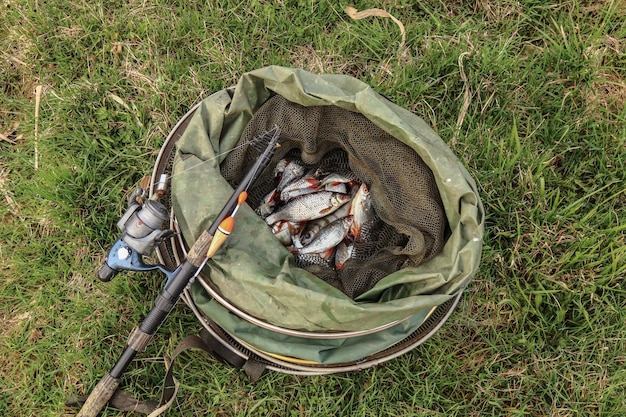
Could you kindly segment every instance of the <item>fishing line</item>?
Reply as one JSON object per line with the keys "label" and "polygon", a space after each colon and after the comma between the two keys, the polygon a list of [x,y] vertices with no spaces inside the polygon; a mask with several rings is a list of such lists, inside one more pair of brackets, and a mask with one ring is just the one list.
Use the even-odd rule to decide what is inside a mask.
{"label": "fishing line", "polygon": [[196,168],[204,164],[215,160],[236,150],[241,149],[248,145],[252,146],[256,149],[253,142],[258,142],[261,137],[256,137],[251,140],[244,143],[236,146],[226,151],[219,153],[212,157],[187,168],[182,171],[175,174],[167,174],[167,180],[171,180],[174,177],[185,173],[186,172]]}

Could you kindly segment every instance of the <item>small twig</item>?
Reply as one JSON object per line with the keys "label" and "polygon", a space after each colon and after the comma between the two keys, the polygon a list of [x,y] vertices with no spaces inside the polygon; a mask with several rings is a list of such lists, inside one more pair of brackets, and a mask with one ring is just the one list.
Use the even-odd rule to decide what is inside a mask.
{"label": "small twig", "polygon": [[34,130],[35,144],[34,167],[36,171],[39,167],[38,142],[38,127],[39,113],[40,103],[43,85],[37,85],[35,93],[36,93],[35,98],[35,125]]}
{"label": "small twig", "polygon": [[461,80],[462,80],[464,84],[464,90],[462,107],[458,116],[453,137],[449,145],[454,150],[457,138],[459,134],[470,104],[471,100],[471,93],[468,79],[465,73],[463,63],[463,59],[467,56],[472,54],[469,52],[464,52],[459,55],[458,62]]}

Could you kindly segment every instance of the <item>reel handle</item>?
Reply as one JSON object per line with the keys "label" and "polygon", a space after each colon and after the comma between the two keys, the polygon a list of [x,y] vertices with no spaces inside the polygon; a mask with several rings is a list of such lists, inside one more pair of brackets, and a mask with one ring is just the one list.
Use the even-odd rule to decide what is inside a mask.
{"label": "reel handle", "polygon": [[112,279],[120,272],[110,267],[106,261],[105,261],[99,269],[98,268],[97,275],[98,279],[102,281],[103,282],[108,282],[112,280]]}

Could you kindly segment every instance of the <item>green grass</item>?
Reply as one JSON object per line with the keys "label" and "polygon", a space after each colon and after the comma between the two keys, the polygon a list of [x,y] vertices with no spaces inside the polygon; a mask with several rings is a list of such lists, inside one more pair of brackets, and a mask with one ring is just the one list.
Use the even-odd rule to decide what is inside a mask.
{"label": "green grass", "polygon": [[[298,377],[269,372],[254,385],[239,372],[200,354],[186,354],[177,375],[183,383],[175,404],[166,415],[274,416],[519,416],[626,416],[626,241],[626,4],[622,1],[581,2],[499,1],[417,1],[336,3],[328,1],[177,2],[66,1],[58,2],[7,0],[0,5],[0,175],[0,416],[73,415],[63,402],[72,394],[87,394],[118,357],[130,331],[148,311],[162,281],[159,275],[126,274],[104,285],[94,275],[109,245],[117,238],[116,223],[124,207],[125,196],[151,168],[164,138],[190,107],[209,94],[235,83],[242,73],[270,64],[353,75],[422,117],[447,141],[478,183],[487,212],[483,263],[454,313],[441,330],[419,348],[381,366],[348,375]],[[131,367],[122,384],[142,396],[155,396],[164,372],[160,364],[183,336],[201,327],[182,303]],[[342,8],[383,7],[406,25],[406,52],[399,55],[400,31],[390,19],[349,20]],[[43,86],[38,121],[35,117],[35,86]],[[109,409],[103,415],[125,415]]]}

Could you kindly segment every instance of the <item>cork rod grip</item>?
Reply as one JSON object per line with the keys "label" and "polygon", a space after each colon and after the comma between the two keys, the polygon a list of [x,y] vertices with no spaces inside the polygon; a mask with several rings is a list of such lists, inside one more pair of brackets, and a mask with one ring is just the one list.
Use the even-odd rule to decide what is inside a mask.
{"label": "cork rod grip", "polygon": [[186,260],[194,266],[194,267],[199,268],[206,257],[207,256],[207,252],[213,239],[213,237],[209,231],[205,230],[195,242],[187,255]]}
{"label": "cork rod grip", "polygon": [[76,417],[96,417],[108,402],[116,391],[120,383],[120,378],[113,378],[108,372],[99,382],[93,390],[83,405]]}

